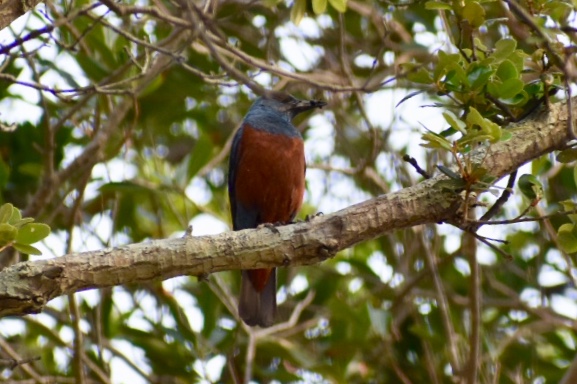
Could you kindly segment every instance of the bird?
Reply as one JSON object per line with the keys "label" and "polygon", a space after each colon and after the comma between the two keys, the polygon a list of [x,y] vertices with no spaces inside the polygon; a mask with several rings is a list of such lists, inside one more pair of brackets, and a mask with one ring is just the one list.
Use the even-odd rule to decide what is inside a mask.
{"label": "bird", "polygon": [[[300,113],[325,106],[326,102],[315,100],[300,100],[287,93],[279,91],[267,91],[254,102],[244,118],[233,139],[229,161],[228,189],[233,227],[234,231],[266,225],[288,224],[293,221],[302,204],[305,188],[305,176],[306,168],[303,137],[292,123],[292,119]],[[275,321],[277,308],[276,299],[276,269],[242,270],[238,315],[249,326],[270,327]]]}

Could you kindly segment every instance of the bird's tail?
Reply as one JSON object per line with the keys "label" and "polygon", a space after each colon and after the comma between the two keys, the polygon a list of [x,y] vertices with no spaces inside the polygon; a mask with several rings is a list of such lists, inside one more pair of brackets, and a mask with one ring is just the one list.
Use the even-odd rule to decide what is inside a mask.
{"label": "bird's tail", "polygon": [[255,285],[251,280],[250,272],[261,272],[260,270],[250,271],[242,271],[242,276],[241,287],[238,310],[241,318],[247,325],[252,326],[269,327],[274,323],[277,309],[276,300],[276,270],[272,269],[264,286],[259,291]]}

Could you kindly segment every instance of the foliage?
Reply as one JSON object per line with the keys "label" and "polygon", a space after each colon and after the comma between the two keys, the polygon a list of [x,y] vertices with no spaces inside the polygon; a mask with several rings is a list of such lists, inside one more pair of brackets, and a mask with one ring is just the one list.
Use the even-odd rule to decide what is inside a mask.
{"label": "foliage", "polygon": [[0,206],[0,251],[13,246],[16,250],[25,254],[40,255],[41,253],[38,249],[31,245],[40,241],[47,237],[50,232],[50,227],[42,223],[34,223],[34,219],[30,218],[22,218],[21,211],[9,203]]}
{"label": "foliage", "polygon": [[[539,158],[521,171],[527,175],[499,185],[474,155],[495,142],[509,139],[507,125],[563,99],[566,86],[574,82],[574,4],[567,1],[429,1],[297,0],[293,2],[193,1],[53,1],[41,4],[2,32],[0,87],[0,204],[0,237],[23,253],[34,254],[30,245],[48,235],[49,227],[20,218],[33,217],[53,228],[42,249],[45,256],[179,235],[192,222],[195,234],[228,230],[229,214],[226,192],[226,160],[233,132],[262,88],[286,89],[297,96],[328,100],[326,111],[301,117],[296,122],[306,140],[308,165],[306,202],[299,217],[321,211],[326,213],[386,192],[414,185],[421,180],[403,156],[412,155],[429,174],[439,170],[448,177],[439,187],[477,197],[459,227],[432,224],[386,234],[357,246],[318,266],[281,269],[279,279],[280,319],[301,311],[296,323],[287,322],[269,330],[251,330],[237,321],[234,302],[239,285],[238,273],[221,273],[204,281],[188,278],[89,292],[53,301],[44,314],[0,321],[0,358],[27,361],[19,365],[2,365],[1,381],[49,378],[58,382],[238,382],[251,378],[257,382],[502,382],[559,382],[575,355],[577,307],[568,298],[575,288],[574,254],[577,250],[575,149]],[[0,254],[0,268],[13,262],[13,247]],[[506,220],[499,230],[489,230],[485,220]],[[489,191],[505,197],[493,211],[494,197]]]}

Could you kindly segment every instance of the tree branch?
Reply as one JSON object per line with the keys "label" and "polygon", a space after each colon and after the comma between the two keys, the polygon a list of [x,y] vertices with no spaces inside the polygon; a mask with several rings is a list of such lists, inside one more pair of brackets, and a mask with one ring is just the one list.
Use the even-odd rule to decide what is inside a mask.
{"label": "tree branch", "polygon": [[[58,296],[84,290],[189,275],[199,276],[221,271],[292,265],[312,265],[335,256],[337,252],[391,231],[428,223],[450,222],[460,224],[458,214],[462,199],[461,195],[444,190],[434,185],[447,176],[439,175],[414,186],[360,203],[329,215],[317,217],[310,221],[281,227],[276,231],[264,228],[222,233],[218,235],[152,241],[108,249],[66,255],[52,259],[18,263],[0,272],[0,316],[21,315],[40,312],[49,301]],[[509,174],[525,163],[552,151],[564,148],[568,140],[566,103],[557,103],[547,112],[536,113],[529,119],[508,127],[513,137],[485,149],[471,160],[481,162],[488,173],[499,179]]]}
{"label": "tree branch", "polygon": [[0,4],[0,31],[6,27],[15,20],[22,15],[32,9],[42,1],[40,0],[8,0]]}

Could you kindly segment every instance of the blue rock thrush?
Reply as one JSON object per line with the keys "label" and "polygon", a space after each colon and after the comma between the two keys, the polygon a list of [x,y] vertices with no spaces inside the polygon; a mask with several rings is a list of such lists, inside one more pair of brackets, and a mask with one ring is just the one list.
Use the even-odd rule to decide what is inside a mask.
{"label": "blue rock thrush", "polygon": [[[290,122],[297,114],[313,109],[322,107],[327,104],[321,101],[307,101],[299,100],[285,93],[271,91],[256,100],[245,117],[241,126],[234,137],[230,156],[228,185],[233,225],[234,230],[254,228],[261,224],[270,223],[291,223],[301,206],[305,187],[305,173],[306,169],[303,139],[298,130]],[[243,321],[250,326],[268,327],[274,323],[276,315],[276,269],[243,270],[238,312]]]}

